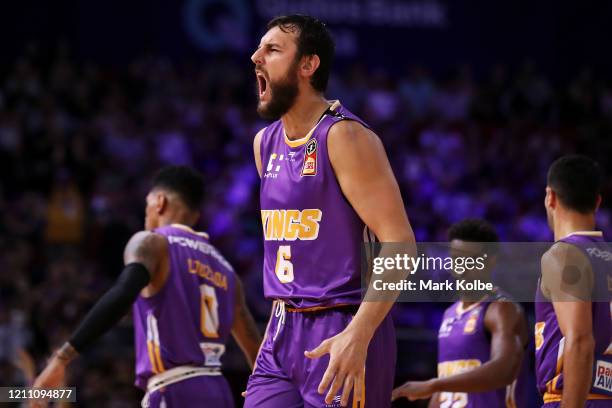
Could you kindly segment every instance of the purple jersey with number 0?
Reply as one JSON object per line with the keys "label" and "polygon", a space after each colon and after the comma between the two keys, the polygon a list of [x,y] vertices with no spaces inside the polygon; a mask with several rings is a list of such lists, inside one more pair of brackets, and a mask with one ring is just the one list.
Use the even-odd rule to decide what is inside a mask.
{"label": "purple jersey with number 0", "polygon": [[[594,231],[586,233],[575,233],[558,241],[576,245],[589,259],[593,273],[594,283],[594,297],[592,304],[592,316],[593,334],[595,341],[593,379],[588,399],[612,398],[612,295],[612,249],[605,243],[602,234]],[[536,352],[536,373],[538,389],[544,397],[544,402],[555,402],[560,401],[563,388],[563,364],[564,338],[560,329],[553,305],[543,294],[538,281],[535,307],[536,317],[535,330]]]}
{"label": "purple jersey with number 0", "polygon": [[209,241],[206,233],[196,232],[185,226],[177,224],[172,224],[153,231],[167,238],[168,244],[170,269],[168,278],[161,290],[152,297],[146,298],[139,296],[133,307],[136,351],[136,385],[145,389],[149,377],[174,367],[184,365],[215,367],[221,367],[221,359],[233,323],[235,283],[235,277],[232,267]]}
{"label": "purple jersey with number 0", "polygon": [[360,303],[360,251],[364,233],[364,224],[343,195],[328,157],[327,138],[331,126],[342,120],[354,120],[366,126],[362,121],[336,102],[330,108],[311,132],[301,139],[292,141],[287,138],[281,120],[274,122],[264,130],[260,146],[262,169],[260,194],[261,213],[264,236],[264,295],[270,299],[282,299],[290,305],[297,308]]}

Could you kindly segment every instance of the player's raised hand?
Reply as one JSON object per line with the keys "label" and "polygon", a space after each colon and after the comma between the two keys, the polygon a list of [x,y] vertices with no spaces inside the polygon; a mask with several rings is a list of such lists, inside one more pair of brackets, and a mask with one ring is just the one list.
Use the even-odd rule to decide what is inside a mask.
{"label": "player's raised hand", "polygon": [[427,381],[419,381],[407,382],[401,386],[394,389],[392,393],[392,401],[393,401],[399,398],[406,398],[412,401],[419,399],[423,399],[430,398],[436,391],[434,388],[434,380],[429,380]]}
{"label": "player's raised hand", "polygon": [[347,328],[342,332],[321,342],[319,346],[310,351],[305,351],[305,356],[312,359],[319,358],[326,354],[330,355],[329,363],[318,388],[319,395],[328,390],[325,400],[326,404],[331,404],[338,392],[342,390],[340,404],[346,406],[350,397],[351,391],[353,391],[353,400],[361,401],[363,396],[365,365],[370,337],[365,334]]}

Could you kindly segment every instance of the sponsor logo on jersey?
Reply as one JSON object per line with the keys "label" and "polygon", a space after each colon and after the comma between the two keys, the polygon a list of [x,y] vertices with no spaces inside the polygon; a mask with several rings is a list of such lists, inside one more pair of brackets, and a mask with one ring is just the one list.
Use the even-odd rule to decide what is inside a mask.
{"label": "sponsor logo on jersey", "polygon": [[456,319],[451,317],[452,318],[445,318],[442,323],[439,329],[438,337],[448,337],[451,333],[452,329],[452,325]]}
{"label": "sponsor logo on jersey", "polygon": [[595,369],[593,387],[596,388],[607,391],[608,393],[612,393],[612,363],[606,361],[598,360],[596,362]]}
{"label": "sponsor logo on jersey", "polygon": [[596,247],[588,247],[590,248],[586,248],[586,251],[590,256],[594,257],[599,258],[605,261],[612,261],[612,254],[611,252],[606,250],[602,250]]}
{"label": "sponsor logo on jersey", "polygon": [[281,170],[281,166],[279,162],[286,160],[286,157],[282,154],[279,155],[275,153],[272,153],[269,158],[267,166],[266,171],[263,176],[265,178],[269,178],[276,179]]}
{"label": "sponsor logo on jersey", "polygon": [[265,240],[279,241],[314,240],[318,237],[319,229],[319,223],[322,218],[322,211],[318,209],[306,209],[302,210],[288,209],[280,210],[261,210],[262,222]]}
{"label": "sponsor logo on jersey", "polygon": [[205,359],[205,366],[210,367],[221,367],[221,357],[225,351],[225,345],[218,343],[202,342],[204,343],[200,343],[200,347],[204,355]]}
{"label": "sponsor logo on jersey", "polygon": [[312,139],[307,142],[305,150],[304,161],[301,176],[315,176],[317,171],[317,143],[316,139]]}
{"label": "sponsor logo on jersey", "polygon": [[233,271],[232,267],[222,255],[211,245],[201,240],[196,240],[181,236],[176,236],[172,235],[168,237],[168,241],[170,245],[177,245],[199,251],[204,254],[212,256],[214,259],[220,263],[226,268]]}

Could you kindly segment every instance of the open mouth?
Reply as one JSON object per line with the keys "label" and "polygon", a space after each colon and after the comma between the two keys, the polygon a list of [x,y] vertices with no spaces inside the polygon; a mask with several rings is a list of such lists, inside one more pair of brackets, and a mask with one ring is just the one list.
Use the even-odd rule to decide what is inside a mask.
{"label": "open mouth", "polygon": [[262,99],[266,93],[267,89],[267,82],[268,82],[265,76],[260,72],[256,72],[256,75],[258,83],[259,99]]}

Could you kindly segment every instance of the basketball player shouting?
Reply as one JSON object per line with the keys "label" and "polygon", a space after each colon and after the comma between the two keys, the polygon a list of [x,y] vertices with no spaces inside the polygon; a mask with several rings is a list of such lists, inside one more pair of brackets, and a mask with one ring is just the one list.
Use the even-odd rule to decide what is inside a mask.
{"label": "basketball player shouting", "polygon": [[414,236],[406,215],[399,189],[381,142],[365,123],[336,101],[329,101],[324,97],[334,52],[334,42],[324,24],[312,17],[293,15],[273,19],[252,58],[258,85],[258,113],[274,122],[256,134],[254,142],[255,161],[261,178],[260,199],[264,239],[264,295],[274,301],[274,310],[246,392],[245,408],[309,407],[366,406],[379,408],[390,405],[395,363],[395,334],[389,311],[395,298],[385,301],[361,302],[360,250],[365,232],[371,232],[382,242],[414,242]]}

